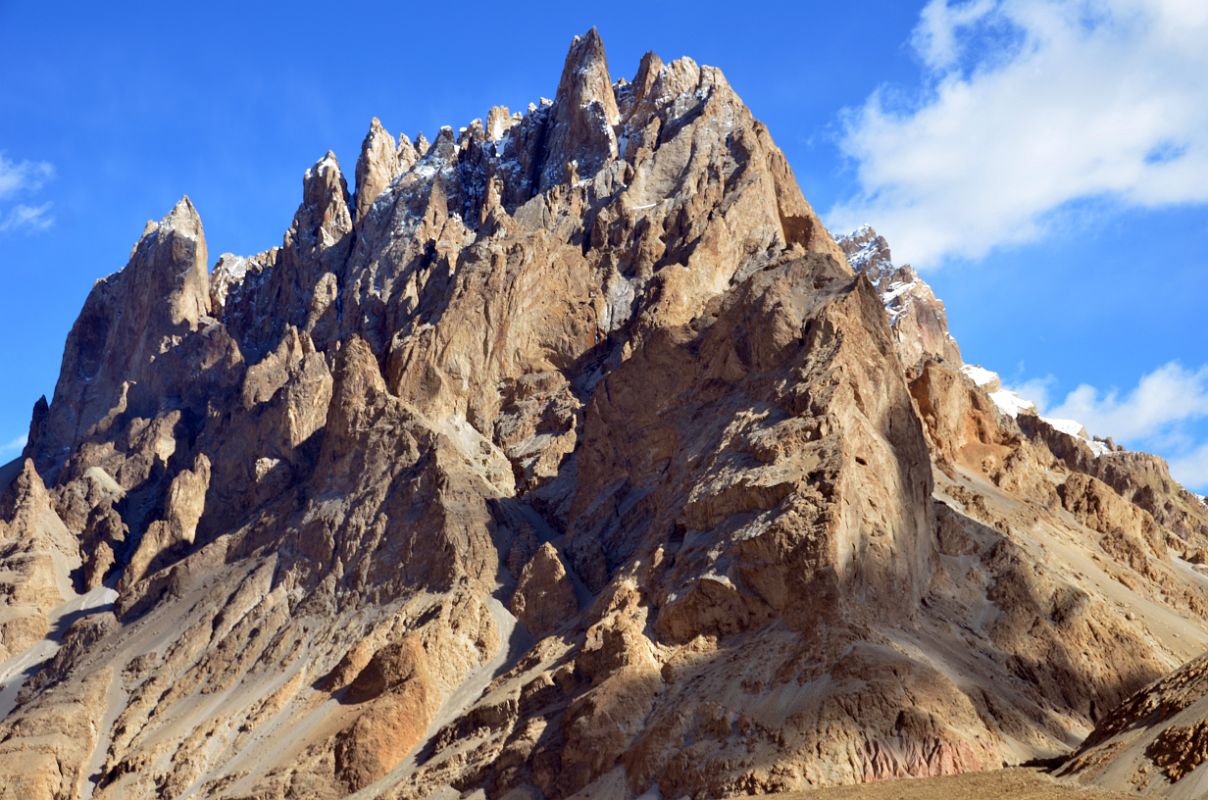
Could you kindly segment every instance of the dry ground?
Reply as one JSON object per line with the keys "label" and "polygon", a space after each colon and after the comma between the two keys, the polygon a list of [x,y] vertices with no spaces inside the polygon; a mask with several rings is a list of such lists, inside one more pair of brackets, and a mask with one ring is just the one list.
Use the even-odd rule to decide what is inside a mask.
{"label": "dry ground", "polygon": [[794,793],[771,795],[778,800],[1114,800],[1136,796],[1074,788],[1056,781],[1039,770],[1024,768],[1013,768],[997,771],[927,779],[903,780]]}

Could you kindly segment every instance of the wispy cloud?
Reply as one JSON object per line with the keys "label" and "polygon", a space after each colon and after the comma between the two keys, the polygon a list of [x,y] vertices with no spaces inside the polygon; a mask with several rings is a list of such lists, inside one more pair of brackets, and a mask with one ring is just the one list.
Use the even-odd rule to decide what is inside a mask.
{"label": "wispy cloud", "polygon": [[40,190],[55,174],[54,166],[47,162],[23,160],[19,161],[11,161],[0,151],[0,199],[6,199],[21,193],[31,193]]}
{"label": "wispy cloud", "polygon": [[944,2],[929,2],[921,12],[919,21],[913,33],[911,44],[929,68],[936,71],[950,68],[959,58],[963,43],[957,37],[958,32],[968,29],[991,13],[995,8],[995,0],[973,0],[954,7]]}
{"label": "wispy cloud", "polygon": [[847,114],[840,146],[855,162],[860,191],[827,215],[834,229],[846,230],[869,220],[894,243],[896,253],[924,268],[955,258],[980,258],[995,247],[1037,240],[1051,228],[1061,211],[1080,201],[1108,202],[1113,207],[1149,207],[1208,202],[1208,62],[1208,4],[1192,0],[933,0],[922,11],[911,41],[924,67],[924,83],[909,101],[882,89]]}
{"label": "wispy cloud", "polygon": [[1056,381],[1055,377],[1050,375],[1042,378],[1036,378],[1007,385],[1003,388],[1013,391],[1021,397],[1035,403],[1038,409],[1047,409],[1050,400],[1049,394]]}
{"label": "wispy cloud", "polygon": [[22,435],[6,443],[0,444],[0,458],[8,458],[20,454],[24,448],[27,442],[27,435]]}
{"label": "wispy cloud", "polygon": [[1204,441],[1204,421],[1208,420],[1208,364],[1193,371],[1175,362],[1169,362],[1142,376],[1134,387],[1124,391],[1117,388],[1103,389],[1087,384],[1079,385],[1055,405],[1050,405],[1050,395],[1055,379],[1051,376],[1016,384],[1010,387],[1024,398],[1033,401],[1044,416],[1080,421],[1092,435],[1107,436],[1130,447],[1160,453],[1168,459],[1173,477],[1188,486],[1208,491],[1208,442]]}
{"label": "wispy cloud", "polygon": [[[36,194],[56,175],[53,165],[47,162],[26,160],[14,161],[7,158],[4,153],[0,151],[0,201],[10,201],[16,198]],[[5,209],[0,207],[0,233],[14,231],[35,232],[44,231],[53,225],[55,219],[50,213],[53,203],[29,204],[22,202]]]}
{"label": "wispy cloud", "polygon": [[50,227],[54,221],[54,217],[48,213],[54,204],[47,202],[37,206],[31,206],[19,204],[10,209],[0,222],[0,232],[6,232],[12,230],[43,231]]}
{"label": "wispy cloud", "polygon": [[1049,410],[1049,416],[1078,419],[1094,434],[1114,437],[1127,442],[1138,442],[1156,438],[1181,439],[1186,437],[1176,436],[1176,426],[1208,417],[1208,365],[1192,372],[1173,361],[1143,376],[1135,387],[1123,394],[1114,388],[1105,392],[1087,384],[1081,385],[1068,394],[1061,404]]}
{"label": "wispy cloud", "polygon": [[1172,458],[1170,462],[1172,473],[1186,485],[1204,491],[1208,491],[1208,442],[1178,457]]}

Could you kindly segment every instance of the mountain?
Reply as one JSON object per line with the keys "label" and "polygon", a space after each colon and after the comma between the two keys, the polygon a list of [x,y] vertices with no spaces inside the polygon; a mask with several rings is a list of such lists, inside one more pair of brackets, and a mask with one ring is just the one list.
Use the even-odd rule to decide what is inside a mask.
{"label": "mountain", "polygon": [[1025,410],[1003,414],[989,387],[966,375],[935,295],[868,229],[836,243],[805,200],[782,153],[716,68],[644,55],[632,80],[614,80],[595,30],[573,40],[555,97],[516,115],[500,107],[458,131],[395,139],[374,119],[355,168],[354,192],[330,152],[304,173],[301,203],[279,247],[247,257],[222,254],[211,271],[201,218],[187,198],[145,230],[124,269],[96,283],[68,337],[53,401],[36,404],[25,454],[0,481],[1,669],[0,798],[712,797],[978,770],[1065,754],[1132,693],[1208,648],[1208,586],[1193,562],[1208,544],[1208,509],[1173,481],[1160,458],[1099,447]]}
{"label": "mountain", "polygon": [[931,360],[959,367],[962,363],[959,346],[948,330],[946,311],[944,305],[910,265],[897,266],[893,262],[889,243],[870,226],[866,225],[850,234],[839,237],[837,241],[853,270],[867,276],[880,296],[887,312],[901,363],[909,372],[920,366],[923,361]]}

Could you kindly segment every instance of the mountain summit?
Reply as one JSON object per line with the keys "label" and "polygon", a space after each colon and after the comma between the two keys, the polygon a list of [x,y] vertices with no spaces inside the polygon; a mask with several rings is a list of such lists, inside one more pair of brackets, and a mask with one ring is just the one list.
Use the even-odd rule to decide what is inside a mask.
{"label": "mountain summit", "polygon": [[613,78],[596,30],[572,42],[554,99],[411,140],[371,122],[350,187],[331,152],[304,173],[301,203],[278,248],[209,262],[201,219],[187,198],[145,231],[125,268],[96,284],[68,338],[53,400],[37,404],[24,459],[0,471],[0,658],[0,798],[711,797],[976,770],[1066,753],[1128,695],[1208,647],[1208,583],[1192,564],[1208,545],[1208,511],[1153,456],[1098,448],[1031,413],[1006,414],[965,370],[935,295],[869,230],[835,242],[810,207],[778,147],[716,68],[644,55],[632,81]]}

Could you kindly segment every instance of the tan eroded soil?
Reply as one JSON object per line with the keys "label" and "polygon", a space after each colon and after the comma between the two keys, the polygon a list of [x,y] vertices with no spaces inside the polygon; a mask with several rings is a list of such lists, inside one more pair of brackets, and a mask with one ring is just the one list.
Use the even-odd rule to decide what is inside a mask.
{"label": "tan eroded soil", "polygon": [[1109,800],[1133,796],[1116,793],[1075,788],[1056,780],[1039,770],[1028,768],[1012,768],[996,771],[923,779],[909,779],[767,796],[783,800]]}

